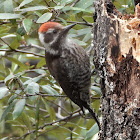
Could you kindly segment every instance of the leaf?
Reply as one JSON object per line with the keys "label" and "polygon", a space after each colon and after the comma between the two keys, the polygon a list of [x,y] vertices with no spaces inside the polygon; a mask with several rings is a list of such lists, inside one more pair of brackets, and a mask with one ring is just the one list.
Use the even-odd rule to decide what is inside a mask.
{"label": "leaf", "polygon": [[14,19],[23,18],[23,16],[19,14],[5,13],[0,13],[0,19]]}
{"label": "leaf", "polygon": [[59,17],[55,17],[64,23],[66,26],[67,24],[67,23],[65,19]]}
{"label": "leaf", "polygon": [[57,91],[50,86],[48,85],[45,85],[41,86],[44,91],[45,92],[46,92],[51,95],[59,95]]}
{"label": "leaf", "polygon": [[[16,123],[19,123],[19,125],[22,125],[22,127],[24,127],[25,130],[25,127],[29,129],[32,129],[33,126],[32,126],[32,124],[31,124],[34,119],[34,117],[35,115],[31,116],[31,117],[29,117],[29,112],[27,113],[27,111],[29,111],[32,112],[32,110],[27,110],[22,112],[20,116],[16,120],[12,120],[15,121]],[[11,123],[13,125],[14,123]],[[34,110],[33,110],[34,111]],[[32,121],[31,120],[32,120]],[[18,127],[19,128],[19,127]]]}
{"label": "leaf", "polygon": [[42,98],[43,104],[44,102],[45,107],[48,112],[50,116],[51,121],[57,120],[56,119],[56,113],[53,108],[54,107],[49,106],[46,101]]}
{"label": "leaf", "polygon": [[10,104],[18,95],[15,94],[11,96],[8,100],[8,104]]}
{"label": "leaf", "polygon": [[15,58],[11,57],[6,57],[5,55],[5,58],[12,62],[17,63],[15,64],[19,64],[17,65],[25,69],[28,67],[21,62]]}
{"label": "leaf", "polygon": [[20,44],[18,38],[16,37],[17,38],[13,39],[12,44],[11,42],[10,46],[12,49],[17,49],[18,48]]}
{"label": "leaf", "polygon": [[43,79],[41,78],[45,76],[43,75],[39,75],[41,76],[38,76],[34,78],[32,78],[33,83],[34,82],[37,82],[41,79]]}
{"label": "leaf", "polygon": [[33,1],[34,0],[23,0],[19,6],[18,8],[22,7],[27,4]]}
{"label": "leaf", "polygon": [[61,9],[65,6],[55,6],[54,9],[57,10]]}
{"label": "leaf", "polygon": [[87,133],[86,135],[86,139],[92,138],[95,134],[99,132],[99,129],[97,123],[93,125]]}
{"label": "leaf", "polygon": [[34,69],[32,70],[39,74],[46,74],[46,71],[41,69]]}
{"label": "leaf", "polygon": [[4,80],[5,83],[7,83],[7,82],[15,77],[13,74],[14,73],[9,73],[11,74],[7,76]]}
{"label": "leaf", "polygon": [[39,23],[43,23],[48,21],[48,19],[49,21],[52,16],[52,13],[48,13],[50,12],[44,14],[35,22]]}
{"label": "leaf", "polygon": [[4,5],[4,9],[5,13],[9,13],[13,12],[13,1],[11,0],[5,0]]}
{"label": "leaf", "polygon": [[4,118],[5,120],[5,118],[10,111],[16,103],[16,100],[12,102],[4,111],[1,117],[0,121],[2,121]]}
{"label": "leaf", "polygon": [[8,140],[10,138],[8,137],[3,137],[5,138],[1,138],[0,140]]}
{"label": "leaf", "polygon": [[91,90],[95,91],[97,94],[101,94],[101,89],[99,87],[95,86],[91,86]]}
{"label": "leaf", "polygon": [[90,32],[86,34],[82,41],[86,42],[91,39],[91,32]]}
{"label": "leaf", "polygon": [[92,13],[92,11],[82,8],[75,7],[65,6],[63,9],[63,11],[69,11],[70,10],[83,12],[90,13]]}
{"label": "leaf", "polygon": [[81,29],[77,30],[76,35],[75,36],[71,36],[74,37],[81,36],[82,35],[86,35],[86,34],[91,32],[91,28],[83,28],[85,29]]}
{"label": "leaf", "polygon": [[32,20],[30,19],[24,19],[23,22],[23,26],[25,30],[27,33],[28,35],[32,26]]}
{"label": "leaf", "polygon": [[41,10],[45,10],[49,9],[45,6],[35,6],[33,7],[26,8],[17,10],[20,11],[25,12],[32,11]]}
{"label": "leaf", "polygon": [[0,99],[1,99],[6,96],[9,92],[9,89],[6,87],[0,87]]}
{"label": "leaf", "polygon": [[[2,25],[0,28],[0,37],[5,36],[9,33],[6,33],[9,31],[9,27],[7,26],[3,27]],[[2,35],[1,36],[1,34],[2,34]]]}
{"label": "leaf", "polygon": [[87,16],[88,15],[81,17],[88,22],[93,23],[93,17],[89,15]]}
{"label": "leaf", "polygon": [[32,82],[28,84],[27,89],[28,94],[32,94],[33,95],[37,93],[39,93],[39,84],[34,82]]}
{"label": "leaf", "polygon": [[86,46],[88,44],[84,42],[77,39],[72,39],[81,46]]}
{"label": "leaf", "polygon": [[46,63],[45,59],[43,58],[41,58],[41,59],[38,63],[36,67],[39,68],[45,65]]}
{"label": "leaf", "polygon": [[26,32],[23,26],[19,27],[21,28],[18,28],[17,33],[22,36],[23,36],[27,33]]}
{"label": "leaf", "polygon": [[19,118],[19,116],[22,112],[24,108],[26,101],[25,99],[20,99],[20,101],[19,99],[15,105],[15,107],[13,113],[13,119],[16,119],[18,116]]}
{"label": "leaf", "polygon": [[61,5],[64,5],[69,4],[74,0],[61,0]]}
{"label": "leaf", "polygon": [[89,1],[85,0],[80,0],[75,6],[75,7],[84,8],[85,9],[89,7],[89,6],[93,6],[93,0],[87,0]]}

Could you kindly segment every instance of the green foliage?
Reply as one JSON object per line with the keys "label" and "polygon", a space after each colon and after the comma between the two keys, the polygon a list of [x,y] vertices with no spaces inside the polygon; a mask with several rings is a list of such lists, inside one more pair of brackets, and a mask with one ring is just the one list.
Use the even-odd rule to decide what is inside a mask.
{"label": "green foliage", "polygon": [[134,0],[114,0],[114,4],[119,11],[125,14],[126,13],[134,13]]}
{"label": "green foliage", "polygon": [[[8,137],[9,138],[19,137],[19,139],[29,139],[33,138],[44,139],[69,139],[71,136],[76,139],[85,138],[88,131],[95,122],[91,119],[86,121],[91,123],[84,124],[84,118],[82,118],[77,111],[78,107],[65,96],[61,89],[45,67],[44,50],[40,48],[40,43],[38,39],[38,29],[41,23],[43,23],[52,20],[66,25],[73,22],[79,22],[70,32],[69,37],[73,38],[78,43],[86,47],[90,45],[92,18],[92,7],[93,1],[88,2],[84,0],[74,3],[74,0],[52,1],[23,0],[17,1],[7,0],[2,2],[0,13],[0,41],[1,47],[0,51],[1,57],[0,63],[1,67],[0,72],[0,79],[6,86],[1,88],[0,101],[0,105],[4,107],[1,110],[1,119],[5,128],[1,134],[0,138]],[[92,96],[100,97],[98,93],[94,92]],[[96,110],[97,112],[99,108],[99,102]],[[11,126],[7,129],[6,125]],[[92,107],[96,107],[93,103]],[[92,138],[92,131],[90,134]],[[64,135],[61,135],[62,131]]]}
{"label": "green foliage", "polygon": [[[49,73],[45,65],[44,52],[38,39],[38,29],[41,24],[48,21],[55,21],[65,25],[75,22],[78,24],[70,31],[69,37],[73,38],[78,44],[86,48],[90,45],[91,39],[91,29],[93,21],[93,0],[82,0],[75,2],[75,0],[24,0],[13,1],[11,0],[0,0],[1,3],[0,8],[0,108],[0,115],[1,119],[0,126],[1,130],[0,131],[0,138],[3,139],[17,138],[22,139],[58,140],[67,139],[77,139],[75,140],[85,139],[89,140],[98,132],[98,128],[93,119],[85,119],[79,114],[78,107],[67,98],[52,76]],[[95,109],[98,114],[100,114],[99,108],[100,104],[99,99],[101,92],[99,86],[95,85],[91,87],[91,106]],[[114,3],[120,11],[132,12],[134,4],[129,0],[115,0]],[[128,5],[128,8],[122,9],[124,5]],[[94,83],[94,76],[92,79]],[[86,113],[87,117],[88,113]]]}

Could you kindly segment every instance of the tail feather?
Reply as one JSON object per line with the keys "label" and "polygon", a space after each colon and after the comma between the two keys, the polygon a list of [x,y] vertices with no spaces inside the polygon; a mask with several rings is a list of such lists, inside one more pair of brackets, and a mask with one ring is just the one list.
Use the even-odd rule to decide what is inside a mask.
{"label": "tail feather", "polygon": [[91,109],[89,105],[87,104],[88,105],[84,106],[87,110],[88,108],[88,110],[92,116],[94,120],[95,120],[99,128],[100,131],[101,129],[101,127],[97,116],[95,112]]}

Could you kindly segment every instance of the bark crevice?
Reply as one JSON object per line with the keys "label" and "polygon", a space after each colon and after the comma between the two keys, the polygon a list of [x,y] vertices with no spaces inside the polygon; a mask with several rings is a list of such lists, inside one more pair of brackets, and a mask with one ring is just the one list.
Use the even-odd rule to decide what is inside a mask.
{"label": "bark crevice", "polygon": [[102,0],[98,0],[95,2],[96,22],[94,23],[93,32],[94,60],[95,67],[98,72],[101,79],[101,85],[102,95],[101,100],[102,106],[101,104],[102,118],[102,131],[100,137],[101,140],[113,140],[111,139],[118,140],[139,140],[140,138],[140,77],[140,27],[137,25],[140,25],[140,17],[139,19],[140,11],[140,6],[136,5],[135,16],[124,16],[119,12],[117,10],[110,0],[105,0],[107,1]]}

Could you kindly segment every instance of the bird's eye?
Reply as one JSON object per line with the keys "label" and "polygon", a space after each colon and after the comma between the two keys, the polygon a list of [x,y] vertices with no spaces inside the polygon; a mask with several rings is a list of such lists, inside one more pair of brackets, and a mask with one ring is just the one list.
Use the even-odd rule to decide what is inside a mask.
{"label": "bird's eye", "polygon": [[58,31],[59,30],[53,30],[53,32],[55,35]]}

